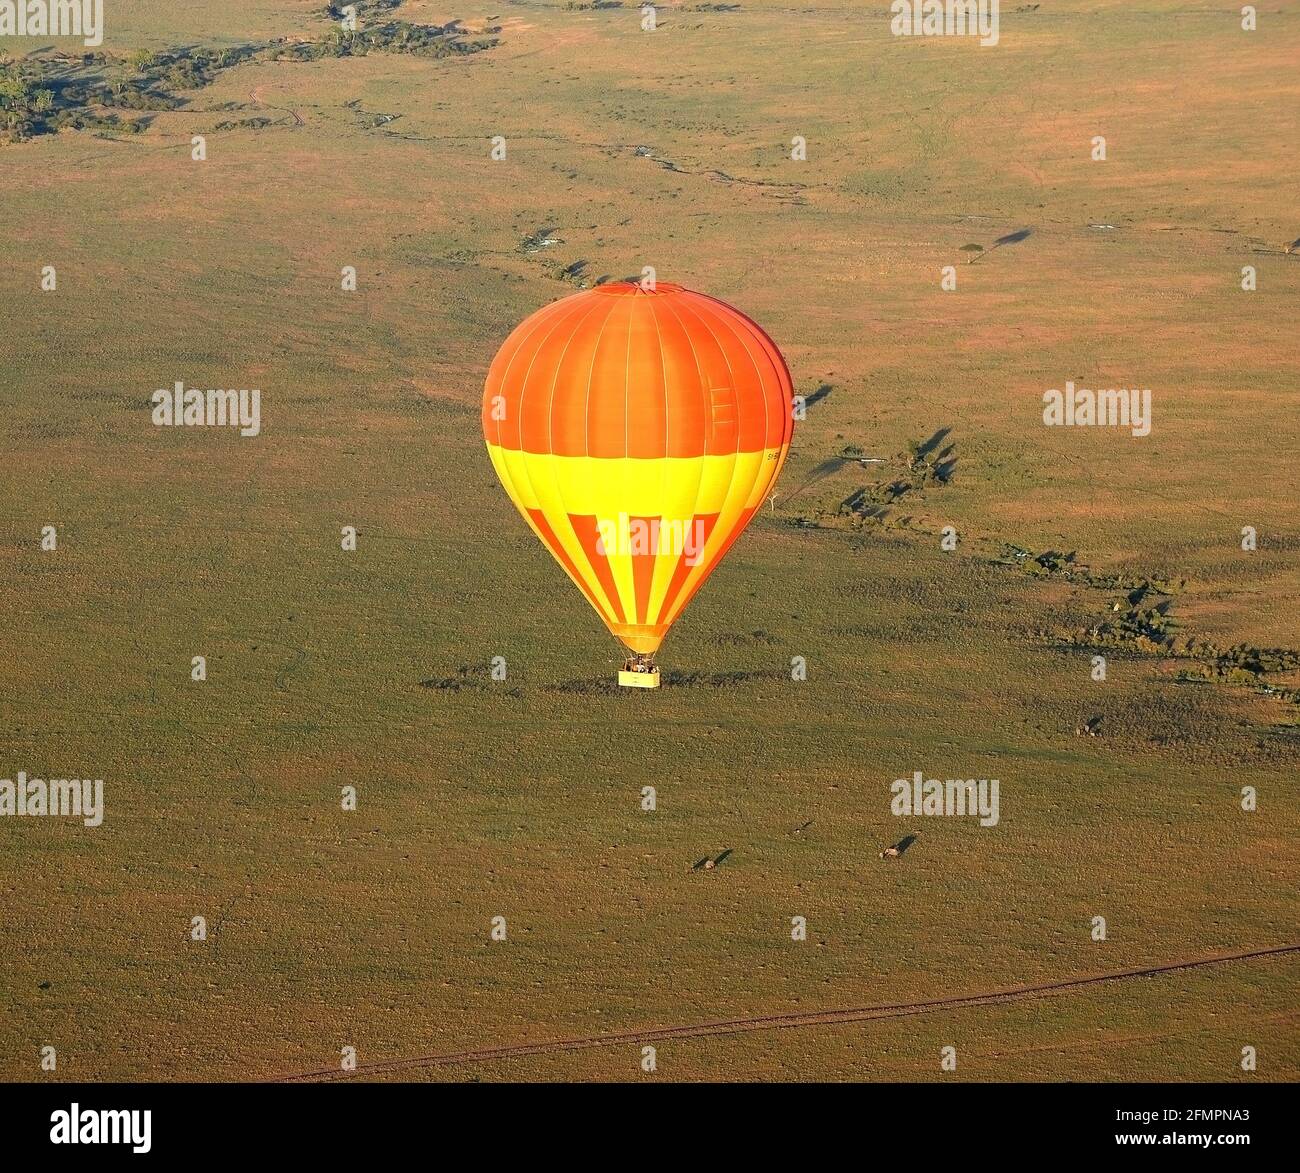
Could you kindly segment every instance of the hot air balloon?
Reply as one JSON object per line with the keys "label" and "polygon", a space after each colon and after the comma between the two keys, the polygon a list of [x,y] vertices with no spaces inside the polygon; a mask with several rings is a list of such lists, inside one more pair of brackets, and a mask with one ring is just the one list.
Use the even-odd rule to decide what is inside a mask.
{"label": "hot air balloon", "polygon": [[633,687],[657,687],[660,678],[653,657],[669,629],[765,500],[781,470],[792,436],[792,383],[783,357],[768,335],[744,314],[716,299],[672,283],[607,283],[549,304],[525,319],[508,337],[491,363],[485,385],[482,420],[490,458],[507,493],[526,521],[629,653],[618,682]]}

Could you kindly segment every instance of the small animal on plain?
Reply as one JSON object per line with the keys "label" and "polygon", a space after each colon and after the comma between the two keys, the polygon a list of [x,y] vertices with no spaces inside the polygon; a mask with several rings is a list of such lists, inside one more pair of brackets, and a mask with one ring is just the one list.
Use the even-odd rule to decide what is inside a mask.
{"label": "small animal on plain", "polygon": [[911,833],[895,844],[879,852],[879,859],[890,859],[899,858],[917,839],[920,833]]}
{"label": "small animal on plain", "polygon": [[713,871],[733,854],[734,848],[728,848],[714,856],[706,856],[696,862],[690,870],[694,871],[704,870]]}

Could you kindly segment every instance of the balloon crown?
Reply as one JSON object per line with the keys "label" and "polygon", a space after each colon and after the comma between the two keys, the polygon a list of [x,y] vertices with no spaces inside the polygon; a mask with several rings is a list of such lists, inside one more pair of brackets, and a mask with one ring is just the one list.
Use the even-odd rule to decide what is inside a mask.
{"label": "balloon crown", "polygon": [[685,287],[679,284],[664,282],[656,282],[652,284],[629,281],[606,282],[594,287],[593,292],[609,295],[637,295],[653,296],[686,292]]}

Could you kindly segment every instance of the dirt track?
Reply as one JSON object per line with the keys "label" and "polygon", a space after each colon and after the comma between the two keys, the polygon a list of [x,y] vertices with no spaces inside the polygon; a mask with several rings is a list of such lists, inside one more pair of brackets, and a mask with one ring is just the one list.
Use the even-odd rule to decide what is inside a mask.
{"label": "dirt track", "polygon": [[914,1002],[832,1010],[772,1015],[677,1026],[655,1027],[595,1036],[517,1044],[385,1060],[359,1065],[355,1071],[322,1070],[282,1076],[274,1082],[330,1081],[398,1071],[434,1067],[447,1067],[493,1060],[633,1044],[805,1026],[832,1025],[906,1016],[1045,996],[1089,986],[1178,971],[1300,952],[1300,943],[1229,954],[1203,956],[1157,966],[1130,969],[1090,976]]}
{"label": "dirt track", "polygon": [[290,114],[294,121],[295,126],[300,127],[305,125],[304,120],[296,111],[289,108],[274,106],[264,101],[261,95],[264,86],[259,86],[250,92],[249,96],[255,103],[269,109]]}

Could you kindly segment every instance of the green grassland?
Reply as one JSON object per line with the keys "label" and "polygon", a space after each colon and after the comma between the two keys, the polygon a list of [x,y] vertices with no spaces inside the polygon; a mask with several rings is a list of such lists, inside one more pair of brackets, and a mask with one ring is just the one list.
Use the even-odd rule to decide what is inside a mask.
{"label": "green grassland", "polygon": [[[891,37],[884,3],[664,5],[651,35],[636,10],[515,1],[468,7],[405,3],[395,15],[496,43],[441,59],[390,51],[296,62],[262,51],[139,118],[138,132],[67,130],[0,145],[0,370],[2,377],[0,776],[104,777],[105,823],[0,818],[0,1079],[265,1078],[332,1067],[349,1044],[363,1062],[732,1018],[923,1000],[1297,942],[1299,673],[1285,654],[1243,671],[1226,649],[1297,649],[1300,257],[1282,249],[1297,236],[1300,14],[1263,4],[1258,32],[1240,31],[1236,4],[1059,2],[1002,14],[1001,45]],[[622,695],[611,685],[619,648],[513,511],[484,454],[477,408],[488,361],[517,320],[580,285],[643,267],[736,304],[773,334],[810,405],[779,489],[665,643],[660,693]],[[933,1079],[946,1044],[969,1079],[1296,1079],[1298,958],[1293,954],[907,1018],[673,1041],[659,1046],[659,1079]],[[109,8],[105,77],[136,52],[315,40],[331,32],[316,3],[124,3]],[[149,395],[175,382],[262,389],[262,435],[151,426]],[[1040,396],[1065,381],[1153,389],[1153,433],[1043,427]],[[914,772],[1001,780],[1001,822],[893,817],[889,784]],[[429,1079],[636,1079],[639,1045],[405,1072]],[[910,447],[940,431],[954,465],[946,482],[913,463]],[[890,463],[809,476],[851,444]],[[877,517],[852,502],[883,499],[896,478],[908,487]],[[1028,228],[1030,236],[981,255],[962,249]],[[913,830],[920,841],[894,862],[876,852]],[[1093,651],[1109,655],[1108,680],[1089,679]],[[41,1046],[58,1048],[58,1073],[39,1071]],[[690,864],[731,849],[714,872]]]}

